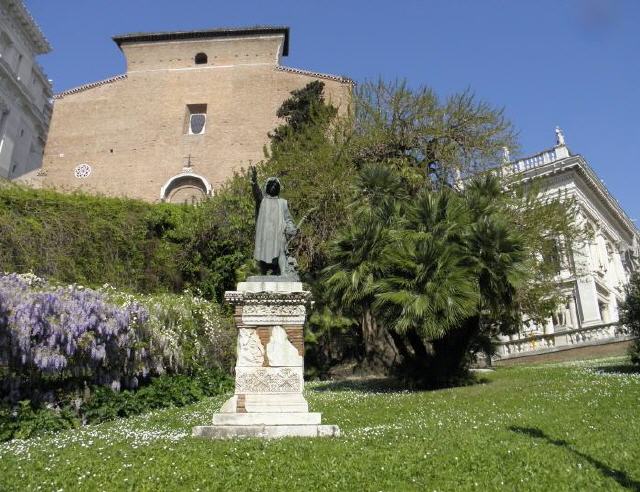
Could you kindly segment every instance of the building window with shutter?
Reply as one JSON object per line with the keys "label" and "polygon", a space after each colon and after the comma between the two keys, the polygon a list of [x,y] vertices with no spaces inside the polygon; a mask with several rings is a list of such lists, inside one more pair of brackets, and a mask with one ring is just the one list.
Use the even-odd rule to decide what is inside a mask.
{"label": "building window with shutter", "polygon": [[205,132],[207,116],[207,104],[191,104],[187,106],[187,113],[185,133],[191,135],[197,135],[204,134]]}

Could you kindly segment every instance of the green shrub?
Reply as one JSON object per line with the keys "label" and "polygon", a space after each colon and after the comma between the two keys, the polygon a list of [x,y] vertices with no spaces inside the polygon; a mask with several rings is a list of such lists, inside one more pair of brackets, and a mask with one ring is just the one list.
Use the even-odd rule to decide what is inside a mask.
{"label": "green shrub", "polygon": [[192,374],[209,367],[216,367],[229,371],[234,364],[236,332],[231,316],[216,302],[206,300],[187,291],[179,295],[173,294],[134,294],[121,292],[110,286],[106,285],[99,289],[114,304],[122,306],[140,304],[148,310],[149,316],[147,323],[149,331],[156,340],[160,339],[164,345],[150,348],[156,350],[161,349],[167,353],[174,353],[179,360],[168,361],[167,365],[174,368],[174,372],[185,374]]}
{"label": "green shrub", "polygon": [[153,205],[136,200],[97,197],[78,193],[64,194],[49,190],[35,190],[12,185],[1,185],[0,190],[0,271],[15,272],[31,271],[40,276],[68,283],[77,283],[94,286],[107,282],[125,289],[148,292],[159,291],[174,291],[183,288],[177,259],[181,241],[188,237],[188,215],[194,211],[187,207],[164,204]]}
{"label": "green shrub", "polygon": [[14,403],[28,399],[38,406],[42,401],[60,404],[60,394],[83,390],[86,385],[109,385],[116,389],[135,389],[140,381],[165,374],[193,375],[210,366],[229,371],[233,364],[235,348],[235,331],[232,320],[217,303],[206,300],[187,291],[182,294],[133,294],[119,291],[107,284],[96,291],[74,285],[63,286],[52,284],[34,275],[0,274],[0,390],[2,398]]}
{"label": "green shrub", "polygon": [[215,196],[196,206],[178,205],[165,203],[151,204],[138,200],[31,189],[5,182],[0,183],[0,272],[32,272],[39,276],[65,283],[76,283],[93,287],[107,283],[123,290],[148,293],[165,292],[181,292],[186,288],[199,291],[205,298],[221,301],[224,291],[234,288],[239,270],[247,270],[247,263],[251,263],[251,247],[253,235],[253,200],[246,175],[238,175],[222,187]]}
{"label": "green shrub", "polygon": [[46,433],[58,431],[78,427],[80,420],[68,409],[56,409],[44,407],[34,408],[29,400],[22,400],[17,407],[13,408],[4,407],[0,409],[0,442],[15,438],[25,439]]}
{"label": "green shrub", "polygon": [[184,243],[179,260],[179,266],[184,285],[194,289],[207,299],[215,299],[221,302],[225,290],[234,290],[237,282],[242,280],[254,267],[252,258],[254,233],[255,208],[248,175],[242,172],[227,181],[215,196],[192,208],[193,214],[189,216],[191,223],[189,240]]}
{"label": "green shrub", "polygon": [[0,407],[0,443],[15,438],[25,439],[46,433],[59,431],[77,427],[81,424],[92,424],[141,414],[153,410],[172,406],[181,407],[198,401],[206,397],[224,393],[233,390],[233,382],[227,374],[217,369],[199,370],[193,376],[179,375],[166,375],[150,380],[148,384],[135,391],[128,390],[117,392],[103,386],[93,386],[86,389],[85,398],[78,398],[75,392],[70,393],[61,399],[63,403],[57,408],[33,405],[31,401],[24,400],[14,407],[7,405]]}
{"label": "green shrub", "polygon": [[105,387],[93,387],[89,398],[81,404],[78,411],[84,423],[97,423],[121,417],[127,417],[170,406],[181,407],[198,401],[208,396],[214,396],[232,390],[233,386],[232,380],[227,374],[215,369],[201,370],[193,376],[177,375],[168,375],[153,379],[149,384],[136,391],[125,391],[117,392]]}

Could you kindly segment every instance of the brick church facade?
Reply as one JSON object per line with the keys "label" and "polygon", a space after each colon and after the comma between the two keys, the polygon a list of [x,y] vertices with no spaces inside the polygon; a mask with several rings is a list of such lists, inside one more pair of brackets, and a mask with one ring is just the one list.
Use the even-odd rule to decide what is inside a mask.
{"label": "brick church facade", "polygon": [[139,198],[151,202],[164,201],[190,203],[215,192],[216,188],[237,170],[263,158],[263,146],[268,143],[268,132],[278,125],[277,110],[290,93],[314,80],[321,80],[325,85],[325,98],[342,111],[347,111],[353,83],[347,78],[310,72],[282,66],[281,59],[289,53],[289,29],[285,27],[259,27],[244,29],[222,29],[206,31],[128,34],[112,38],[126,57],[127,69],[125,74],[65,91],[55,96],[53,114],[42,167],[33,183],[68,191],[78,189],[107,195]]}

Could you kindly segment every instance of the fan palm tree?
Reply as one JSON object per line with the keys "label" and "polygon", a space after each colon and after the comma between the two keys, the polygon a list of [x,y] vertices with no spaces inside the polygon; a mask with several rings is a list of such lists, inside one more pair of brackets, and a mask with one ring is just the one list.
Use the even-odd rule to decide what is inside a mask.
{"label": "fan palm tree", "polygon": [[354,219],[338,236],[332,243],[330,249],[331,263],[323,272],[325,295],[332,300],[335,311],[347,313],[359,319],[364,350],[364,362],[372,369],[385,369],[394,363],[398,355],[396,348],[387,331],[378,323],[372,308],[378,288],[378,281],[382,272],[381,255],[385,245],[390,241],[392,224],[400,220],[404,191],[400,178],[391,168],[378,164],[363,167],[357,184],[358,190],[358,198],[353,205],[355,209],[353,215]]}
{"label": "fan palm tree", "polygon": [[463,241],[467,262],[475,282],[478,296],[478,303],[473,314],[442,337],[433,341],[434,358],[432,366],[435,384],[449,384],[465,378],[472,348],[487,349],[495,335],[513,330],[520,323],[520,311],[517,301],[517,292],[527,277],[525,269],[527,256],[524,240],[504,212],[503,192],[497,179],[491,175],[472,181],[465,189],[463,197],[471,222],[465,233]]}
{"label": "fan palm tree", "polygon": [[[394,231],[390,234],[393,240],[388,242],[381,255],[382,274],[377,284],[376,300],[374,306],[377,315],[389,329],[405,338],[409,346],[410,360],[405,360],[405,365],[412,370],[420,370],[428,361],[428,352],[425,341],[440,338],[472,314],[478,302],[478,297],[473,276],[461,240],[468,222],[468,218],[459,198],[449,191],[435,192],[424,191],[418,196],[410,210],[407,229]],[[396,345],[401,347],[402,343],[396,338]]]}
{"label": "fan palm tree", "polygon": [[494,178],[483,178],[470,184],[462,195],[451,190],[423,191],[411,205],[403,229],[389,231],[389,241],[380,256],[381,273],[375,287],[374,312],[387,328],[403,336],[410,347],[410,360],[405,366],[412,380],[438,386],[459,382],[466,377],[470,351],[476,344],[517,323],[519,314],[515,293],[525,275],[523,268],[525,258],[523,241],[502,213],[502,191]]}
{"label": "fan palm tree", "polygon": [[359,317],[367,361],[383,360],[390,346],[402,360],[412,380],[431,385],[446,385],[466,377],[469,351],[478,340],[485,339],[518,322],[517,290],[524,277],[525,251],[523,240],[503,210],[502,190],[495,178],[487,177],[471,182],[461,194],[448,188],[436,191],[424,190],[410,200],[400,175],[389,166],[375,165],[363,169],[359,183],[360,196],[356,203],[355,219],[332,244],[332,263],[325,271],[325,290],[335,305]]}

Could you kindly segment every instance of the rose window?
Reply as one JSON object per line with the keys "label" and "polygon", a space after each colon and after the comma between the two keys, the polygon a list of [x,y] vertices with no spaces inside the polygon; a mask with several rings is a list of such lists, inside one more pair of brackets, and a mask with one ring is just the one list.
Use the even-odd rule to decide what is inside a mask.
{"label": "rose window", "polygon": [[74,172],[75,177],[81,179],[86,178],[90,175],[92,170],[90,165],[86,163],[82,163],[75,167]]}

